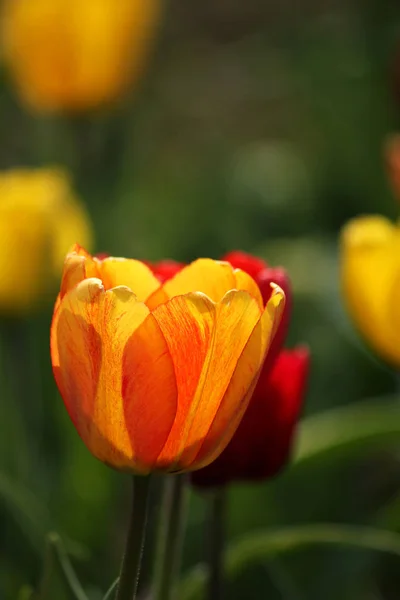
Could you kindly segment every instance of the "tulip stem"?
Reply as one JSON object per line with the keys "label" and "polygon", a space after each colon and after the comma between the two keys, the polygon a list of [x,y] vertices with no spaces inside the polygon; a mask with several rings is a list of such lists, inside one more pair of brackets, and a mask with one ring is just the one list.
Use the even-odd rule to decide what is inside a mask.
{"label": "tulip stem", "polygon": [[225,485],[210,491],[209,508],[209,538],[208,561],[208,594],[207,596],[209,600],[222,600],[224,593],[224,555],[226,527],[227,491]]}
{"label": "tulip stem", "polygon": [[169,600],[173,599],[174,586],[179,576],[180,565],[186,522],[189,491],[185,475],[170,475],[166,476],[159,522],[154,579],[154,591],[153,600]]}
{"label": "tulip stem", "polygon": [[118,586],[116,596],[116,600],[135,600],[137,593],[141,563],[144,545],[148,511],[150,484],[150,477],[146,476],[138,476],[133,478],[133,499],[131,507],[131,514],[125,551],[122,562]]}

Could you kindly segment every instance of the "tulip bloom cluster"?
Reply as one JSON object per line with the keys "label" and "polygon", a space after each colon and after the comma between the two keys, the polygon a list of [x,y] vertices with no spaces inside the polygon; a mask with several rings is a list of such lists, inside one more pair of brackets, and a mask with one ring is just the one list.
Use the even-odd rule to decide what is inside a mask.
{"label": "tulip bloom cluster", "polygon": [[112,258],[98,259],[77,247],[66,258],[60,293],[55,308],[51,331],[51,354],[55,379],[70,416],[84,442],[96,457],[116,468],[142,474],[153,471],[180,472],[204,468],[218,457],[231,440],[245,413],[281,321],[285,294],[279,286],[269,284],[269,298],[265,303],[258,285],[250,275],[226,262],[200,259],[185,267],[162,284],[145,263],[134,260]]}
{"label": "tulip bloom cluster", "polygon": [[[224,256],[223,260],[228,261],[233,267],[243,269],[255,280],[263,297],[263,302],[268,304],[271,294],[271,283],[275,282],[284,290],[286,300],[282,318],[271,345],[258,382],[247,409],[231,441],[219,457],[208,466],[192,473],[192,481],[195,485],[204,487],[216,486],[238,480],[259,480],[272,477],[283,467],[289,456],[294,431],[304,398],[309,368],[309,351],[303,347],[298,347],[291,350],[282,350],[282,345],[286,336],[290,318],[291,306],[291,291],[288,276],[282,268],[271,268],[261,259],[239,252],[233,252]],[[161,281],[165,281],[172,277],[182,269],[184,265],[170,261],[163,261],[151,267]]]}

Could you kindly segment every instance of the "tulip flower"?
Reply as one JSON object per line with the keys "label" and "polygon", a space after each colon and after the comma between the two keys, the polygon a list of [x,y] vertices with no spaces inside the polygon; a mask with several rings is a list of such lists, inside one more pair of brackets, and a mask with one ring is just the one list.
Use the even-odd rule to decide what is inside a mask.
{"label": "tulip flower", "polygon": [[[277,283],[285,292],[285,306],[282,318],[272,343],[258,382],[248,408],[231,441],[219,457],[208,466],[191,474],[192,483],[197,486],[206,487],[213,487],[233,481],[266,479],[276,474],[288,460],[295,428],[304,399],[309,368],[309,353],[306,348],[300,347],[290,350],[281,350],[289,325],[291,306],[291,288],[288,276],[283,268],[269,267],[264,260],[240,251],[234,251],[225,255],[222,260],[227,260],[233,267],[243,269],[256,281],[263,296],[263,301],[267,303],[271,293],[271,282]],[[161,261],[151,266],[153,271],[162,282],[181,270],[183,264],[171,261]]]}
{"label": "tulip flower", "polygon": [[358,217],[348,223],[343,229],[341,237],[341,278],[343,295],[349,313],[357,328],[372,348],[385,360],[398,369],[400,365],[400,315],[399,304],[400,230],[398,225],[392,223],[382,215]]}
{"label": "tulip flower", "polygon": [[161,0],[5,0],[2,16],[2,26],[4,58],[23,100],[30,106],[41,111],[79,111],[89,109],[115,101],[137,79],[142,71],[157,26]]}
{"label": "tulip flower", "polygon": [[284,292],[274,284],[266,306],[257,284],[248,274],[225,263],[202,258],[186,266],[162,285],[147,265],[139,261],[109,257],[101,260],[76,247],[66,257],[60,293],[56,303],[51,330],[51,353],[54,375],[68,412],[81,438],[96,457],[117,469],[143,474],[153,471],[180,472],[201,468],[214,461],[230,441],[246,410],[267,354],[279,325],[284,305]]}
{"label": "tulip flower", "polygon": [[300,346],[291,350],[281,350],[271,370],[263,370],[247,410],[231,441],[218,458],[208,466],[191,474],[192,483],[199,487],[214,487],[236,481],[253,481],[269,479],[278,473],[286,463],[290,453],[294,431],[304,399],[309,368],[309,350]]}
{"label": "tulip flower", "polygon": [[75,238],[89,245],[92,239],[90,222],[83,207],[73,194],[67,174],[59,170],[43,169],[16,169],[0,173],[0,311],[4,314],[19,314],[32,309],[51,289],[49,285],[60,275],[65,255]]}

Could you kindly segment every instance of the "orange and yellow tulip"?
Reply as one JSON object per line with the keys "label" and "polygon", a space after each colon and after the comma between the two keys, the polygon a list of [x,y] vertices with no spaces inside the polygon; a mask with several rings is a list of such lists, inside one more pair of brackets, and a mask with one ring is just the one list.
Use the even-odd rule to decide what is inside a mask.
{"label": "orange and yellow tulip", "polygon": [[143,68],[158,23],[161,0],[5,0],[1,18],[4,58],[22,98],[29,106],[41,111],[77,111],[86,110],[114,101],[138,78]]}
{"label": "orange and yellow tulip", "polygon": [[102,260],[94,258],[77,246],[66,257],[60,293],[56,303],[51,330],[51,352],[54,375],[68,412],[79,434],[90,451],[99,459],[115,468],[143,474],[153,471],[179,472],[200,469],[215,460],[230,441],[246,410],[267,353],[280,321],[284,305],[284,292],[276,285],[265,307],[259,288],[250,275],[224,262],[200,259],[185,267],[163,285],[145,264],[137,260],[108,257]]}
{"label": "orange and yellow tulip", "polygon": [[0,313],[5,314],[19,314],[29,311],[44,299],[47,293],[51,292],[61,272],[65,255],[74,240],[79,239],[81,243],[92,245],[92,234],[90,220],[83,206],[73,193],[69,177],[64,171],[57,169],[15,169],[0,173]]}

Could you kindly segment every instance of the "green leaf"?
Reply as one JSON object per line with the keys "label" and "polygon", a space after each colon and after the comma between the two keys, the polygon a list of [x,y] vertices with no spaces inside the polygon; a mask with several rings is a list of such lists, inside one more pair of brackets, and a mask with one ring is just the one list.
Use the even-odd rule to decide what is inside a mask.
{"label": "green leaf", "polygon": [[[400,536],[392,532],[369,527],[329,524],[311,524],[260,532],[248,535],[229,547],[226,556],[225,563],[226,577],[231,580],[245,570],[248,565],[261,560],[269,560],[277,556],[293,551],[315,545],[331,545],[383,552],[397,555],[400,560]],[[182,600],[200,600],[204,598],[207,575],[207,571],[205,565],[197,565],[181,583],[176,597]]]}
{"label": "green leaf", "polygon": [[307,418],[300,424],[297,445],[293,461],[293,468],[310,460],[322,457],[342,455],[365,448],[365,446],[378,446],[400,442],[400,398],[396,396],[359,402],[350,406],[333,409]]}
{"label": "green leaf", "polygon": [[119,581],[119,576],[112,584],[108,590],[107,591],[103,598],[103,600],[110,600],[112,599],[115,592],[116,592]]}
{"label": "green leaf", "polygon": [[[313,460],[343,457],[348,456],[349,452],[357,452],[368,448],[400,443],[400,402],[397,396],[364,401],[349,406],[337,408],[306,418],[299,426],[298,440],[291,469],[295,470]],[[227,577],[235,575],[253,561],[268,558],[302,547],[319,544],[327,544],[352,547],[393,553],[400,556],[400,536],[391,532],[373,528],[333,525],[308,525],[260,533],[244,538],[229,549],[226,558]],[[203,597],[206,578],[206,569],[204,565],[197,565],[181,585],[178,597],[184,600],[199,600]]]}
{"label": "green leaf", "polygon": [[70,560],[61,538],[56,532],[50,532],[47,537],[47,551],[45,555],[45,561],[40,593],[40,599],[44,600],[48,598],[52,572],[55,560],[56,559],[63,576],[63,578],[71,594],[75,600],[89,600],[82,586]]}
{"label": "green leaf", "polygon": [[[53,522],[49,513],[39,500],[31,491],[21,484],[13,480],[0,471],[0,502],[3,502],[9,512],[13,517],[33,549],[33,550],[42,554],[46,536],[54,527]],[[88,553],[86,548],[79,543],[66,538],[66,545],[68,552],[77,558],[87,558]]]}

